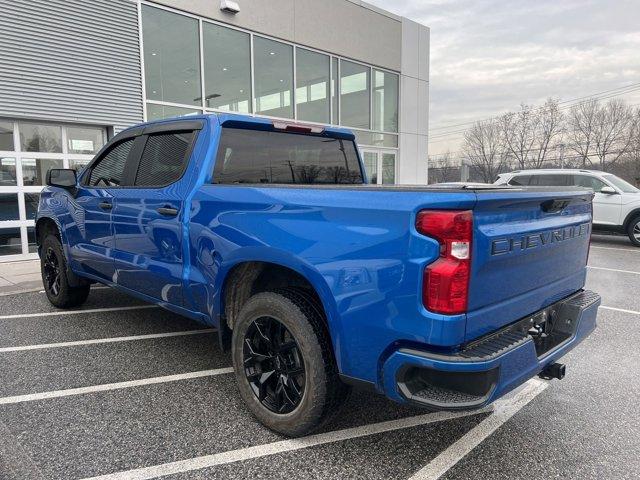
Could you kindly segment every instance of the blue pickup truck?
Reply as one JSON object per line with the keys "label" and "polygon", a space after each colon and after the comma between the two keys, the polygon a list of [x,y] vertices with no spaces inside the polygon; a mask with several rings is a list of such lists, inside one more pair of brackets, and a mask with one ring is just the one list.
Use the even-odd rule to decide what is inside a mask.
{"label": "blue pickup truck", "polygon": [[36,229],[44,286],[51,304],[61,308],[77,307],[88,298],[91,283],[100,282],[217,329],[221,347],[230,350],[240,394],[254,415],[269,428],[290,436],[304,435],[325,423],[338,409],[353,385],[368,387],[396,401],[436,409],[470,409],[483,407],[536,375],[561,379],[565,367],[556,361],[588,336],[595,326],[600,296],[584,289],[592,215],[591,191],[568,188],[556,189],[501,186],[376,186],[368,184],[353,133],[346,129],[305,125],[230,114],[217,114],[153,122],[130,128],[114,136],[83,171],[51,169],[40,201]]}

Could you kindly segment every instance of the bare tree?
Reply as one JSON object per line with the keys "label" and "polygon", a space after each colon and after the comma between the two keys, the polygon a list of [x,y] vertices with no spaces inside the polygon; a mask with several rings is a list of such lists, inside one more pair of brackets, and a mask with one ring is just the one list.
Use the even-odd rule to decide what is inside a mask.
{"label": "bare tree", "polygon": [[463,153],[464,158],[469,161],[470,165],[484,182],[489,183],[494,181],[498,173],[501,173],[507,166],[507,151],[503,148],[501,128],[498,122],[485,121],[483,122],[477,122],[464,134]]}
{"label": "bare tree", "polygon": [[638,107],[633,113],[632,121],[629,130],[630,144],[628,153],[631,158],[631,160],[640,164],[640,107]]}
{"label": "bare tree", "polygon": [[565,152],[565,146],[562,140],[565,130],[564,114],[559,109],[557,100],[549,98],[537,113],[536,128],[534,144],[535,148],[529,164],[529,168],[542,168],[546,161],[550,153],[552,153],[551,158],[556,158],[562,165]]}
{"label": "bare tree", "polygon": [[430,167],[429,171],[431,183],[437,183],[459,181],[460,179],[460,163],[456,164],[449,150],[437,157],[430,157],[429,160]]}
{"label": "bare tree", "polygon": [[600,170],[604,171],[617,161],[628,151],[634,137],[631,132],[634,119],[632,109],[623,101],[619,99],[613,99],[597,110],[595,130],[594,153],[598,160]]}
{"label": "bare tree", "polygon": [[568,134],[567,135],[567,144],[568,148],[576,153],[581,163],[582,168],[586,167],[588,161],[590,164],[590,157],[594,148],[596,133],[596,127],[598,120],[599,102],[594,99],[578,103],[570,109],[567,121]]}
{"label": "bare tree", "polygon": [[504,146],[510,157],[514,159],[518,167],[521,169],[527,168],[536,142],[536,133],[539,117],[532,107],[522,103],[518,112],[510,112],[501,116],[498,120]]}

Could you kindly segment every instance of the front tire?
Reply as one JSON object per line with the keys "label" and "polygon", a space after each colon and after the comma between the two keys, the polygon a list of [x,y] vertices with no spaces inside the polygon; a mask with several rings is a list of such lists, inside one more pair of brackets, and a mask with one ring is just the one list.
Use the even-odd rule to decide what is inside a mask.
{"label": "front tire", "polygon": [[40,254],[41,260],[41,272],[44,289],[50,303],[59,308],[67,309],[81,305],[87,300],[90,290],[90,285],[71,286],[68,279],[66,259],[59,239],[54,234],[48,234],[43,241]]}
{"label": "front tire", "polygon": [[633,245],[640,247],[640,216],[638,216],[632,219],[627,228],[627,233],[630,240]]}
{"label": "front tire", "polygon": [[338,411],[349,391],[348,387],[340,381],[329,337],[320,312],[311,299],[299,291],[286,289],[275,292],[265,292],[257,294],[250,298],[241,310],[233,329],[232,354],[234,369],[241,396],[254,416],[268,428],[284,435],[295,437],[308,434],[328,422]]}

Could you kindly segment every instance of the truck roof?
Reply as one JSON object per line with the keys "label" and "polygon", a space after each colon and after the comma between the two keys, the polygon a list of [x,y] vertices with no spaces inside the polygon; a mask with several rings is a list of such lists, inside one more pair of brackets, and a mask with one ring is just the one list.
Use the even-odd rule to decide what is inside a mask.
{"label": "truck roof", "polygon": [[[277,130],[279,125],[283,126],[282,131],[288,126],[317,129],[323,129],[317,132],[311,131],[309,133],[323,133],[351,140],[355,140],[355,135],[350,129],[336,126],[307,122],[300,122],[290,119],[279,119],[262,117],[245,114],[241,114],[230,112],[228,113],[212,113],[182,116],[149,121],[129,127],[121,132],[125,132],[131,129],[146,126],[179,121],[185,121],[197,119],[202,119],[206,120],[212,117],[217,117],[218,121],[221,125],[251,128],[256,129],[271,129],[275,127]],[[306,133],[298,129],[296,133]]]}

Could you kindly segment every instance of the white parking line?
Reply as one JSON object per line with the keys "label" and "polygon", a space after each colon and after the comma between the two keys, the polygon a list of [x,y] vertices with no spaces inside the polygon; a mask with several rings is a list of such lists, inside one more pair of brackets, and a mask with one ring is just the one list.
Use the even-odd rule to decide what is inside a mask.
{"label": "white parking line", "polygon": [[640,272],[627,270],[615,269],[602,267],[588,266],[590,265],[586,266],[591,269],[598,270],[610,271],[614,272],[631,274],[640,275]]}
{"label": "white parking line", "polygon": [[[40,287],[27,289],[17,290],[5,292],[0,292],[0,297],[8,296],[17,295],[25,293],[45,293],[41,286]],[[92,286],[91,291],[97,290],[101,290],[111,288],[111,287],[104,285],[98,286]]]}
{"label": "white parking line", "polygon": [[596,249],[615,250],[624,251],[634,253],[640,253],[640,249],[635,249],[619,247],[605,247],[601,246],[591,245],[590,249],[591,248]]}
{"label": "white parking line", "polygon": [[[382,422],[313,435],[302,438],[286,440],[209,455],[147,467],[98,476],[86,480],[146,480],[181,473],[282,453],[294,451],[315,446],[349,440],[392,431],[425,425],[432,423],[455,419],[492,411],[491,406],[484,409],[473,411],[447,412],[439,412]],[[546,385],[540,381],[535,379],[528,382],[522,391],[514,395],[510,395],[496,402],[495,406],[498,410],[499,418],[506,422],[505,413],[510,413],[509,418],[544,389]],[[488,418],[495,417],[492,413]]]}
{"label": "white parking line", "polygon": [[601,306],[598,308],[614,311],[632,314],[639,315],[640,315],[640,311],[637,311],[625,309],[614,307],[605,306]]}
{"label": "white parking line", "polygon": [[413,427],[474,415],[491,410],[484,409],[475,411],[445,412],[438,412],[408,417],[313,435],[301,438],[285,440],[183,460],[147,467],[93,477],[83,480],[137,480],[152,479],[164,476],[181,473],[282,453],[294,451],[320,445],[338,442]]}
{"label": "white parking line", "polygon": [[0,315],[0,320],[34,317],[60,316],[63,315],[73,315],[93,313],[98,313],[118,311],[124,311],[142,309],[158,308],[158,305],[140,305],[136,306],[115,307],[105,308],[88,309],[80,310],[57,311],[47,312],[26,313],[20,314]]}
{"label": "white parking line", "polygon": [[135,387],[154,384],[164,383],[232,373],[234,368],[228,367],[226,368],[215,369],[158,377],[148,378],[137,380],[106,384],[62,390],[43,392],[39,393],[5,397],[0,397],[0,405],[14,404],[18,403],[48,399],[64,397],[99,392]]}
{"label": "white parking line", "polygon": [[136,335],[86,340],[43,344],[28,345],[24,346],[4,347],[0,347],[0,353],[45,349],[89,345],[122,342],[173,337],[193,335],[215,332],[215,329],[202,329],[198,330],[192,330],[152,334]]}
{"label": "white parking line", "polygon": [[512,398],[505,401],[499,400],[494,404],[494,412],[441,453],[427,465],[412,476],[409,480],[434,480],[438,479],[507,421],[547,387],[547,383],[541,380],[533,379],[528,382],[525,387]]}

